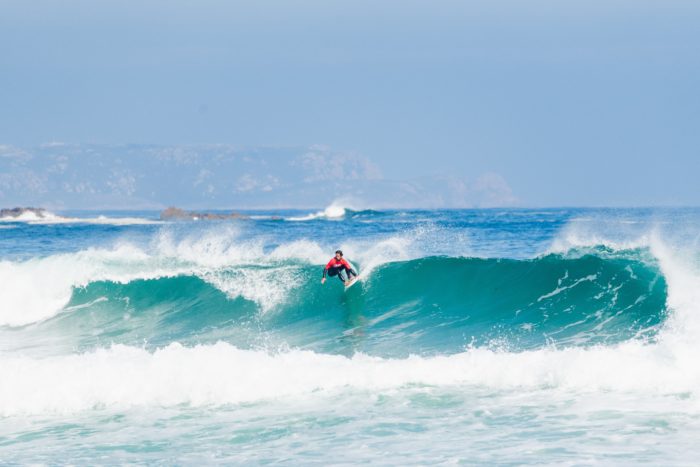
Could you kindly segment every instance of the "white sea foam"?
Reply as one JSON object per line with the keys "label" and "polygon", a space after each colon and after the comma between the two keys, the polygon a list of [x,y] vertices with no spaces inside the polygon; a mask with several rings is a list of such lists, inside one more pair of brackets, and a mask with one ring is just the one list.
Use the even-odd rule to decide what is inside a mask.
{"label": "white sea foam", "polygon": [[81,223],[103,225],[139,225],[160,224],[164,222],[158,220],[134,217],[109,217],[102,215],[95,217],[71,217],[61,216],[48,211],[42,211],[40,215],[31,211],[26,211],[16,217],[10,216],[0,218],[0,222],[21,222],[36,225],[67,224]]}
{"label": "white sea foam", "polygon": [[258,304],[262,312],[268,312],[285,300],[290,290],[298,286],[299,268],[294,266],[278,266],[273,268],[246,268],[242,269],[209,271],[201,274],[203,279],[225,293],[231,298],[242,297]]}
{"label": "white sea foam", "polygon": [[293,221],[305,221],[317,219],[339,219],[343,218],[346,214],[348,208],[342,205],[337,202],[334,202],[323,210],[303,216],[295,216],[287,218],[286,220]]}
{"label": "white sea foam", "polygon": [[422,357],[414,356],[403,359],[386,359],[360,354],[349,357],[296,350],[279,353],[239,349],[226,343],[188,348],[175,343],[152,352],[143,349],[119,345],[83,354],[76,354],[38,359],[21,356],[0,356],[0,415],[24,413],[69,412],[101,407],[166,406],[189,404],[196,406],[241,403],[303,395],[321,396],[325,393],[346,389],[367,390],[374,393],[414,385],[447,386],[474,386],[498,389],[538,389],[545,388],[582,391],[604,390],[660,394],[697,393],[700,388],[700,370],[695,359],[682,358],[664,345],[648,345],[633,341],[611,347],[550,349],[513,353],[497,352],[485,349],[474,349],[448,356]]}
{"label": "white sea foam", "polygon": [[32,224],[65,224],[80,223],[100,225],[150,225],[163,224],[164,222],[159,220],[133,217],[115,217],[99,216],[92,218],[62,217],[51,219],[43,219],[29,222]]}
{"label": "white sea foam", "polygon": [[592,217],[584,219],[575,219],[569,222],[553,240],[547,252],[552,253],[566,253],[575,249],[585,249],[595,247],[604,246],[614,250],[629,250],[649,247],[653,244],[658,244],[661,236],[658,223],[637,223],[631,224],[625,221],[607,217],[601,218]]}
{"label": "white sea foam", "polygon": [[68,304],[74,287],[83,287],[92,282],[103,280],[124,283],[137,279],[152,279],[162,277],[170,277],[189,272],[191,268],[163,260],[154,261],[147,253],[131,245],[122,245],[110,250],[90,249],[76,253],[55,255],[44,258],[35,258],[21,262],[0,261],[0,281],[3,285],[3,291],[0,297],[0,325],[18,326],[46,319],[58,313]]}
{"label": "white sea foam", "polygon": [[365,242],[350,240],[343,247],[344,255],[356,261],[362,265],[361,278],[367,279],[376,268],[382,265],[390,262],[405,261],[414,258],[417,254],[412,249],[415,238],[413,231],[403,235],[390,237],[373,243],[369,246]]}

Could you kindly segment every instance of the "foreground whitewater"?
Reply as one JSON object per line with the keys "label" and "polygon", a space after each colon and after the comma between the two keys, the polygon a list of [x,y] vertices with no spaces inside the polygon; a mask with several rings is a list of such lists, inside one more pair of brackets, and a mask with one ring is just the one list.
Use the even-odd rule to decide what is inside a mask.
{"label": "foreground whitewater", "polygon": [[[272,462],[307,465],[369,461],[378,464],[475,463],[602,464],[695,464],[700,458],[695,441],[700,434],[700,210],[594,209],[422,211],[359,211],[334,206],[308,212],[251,212],[249,220],[159,223],[156,213],[59,213],[48,223],[29,219],[4,220],[0,236],[0,460],[4,463],[144,464],[259,463]],[[321,267],[338,247],[361,269],[362,282],[346,292],[337,280],[320,285]]]}

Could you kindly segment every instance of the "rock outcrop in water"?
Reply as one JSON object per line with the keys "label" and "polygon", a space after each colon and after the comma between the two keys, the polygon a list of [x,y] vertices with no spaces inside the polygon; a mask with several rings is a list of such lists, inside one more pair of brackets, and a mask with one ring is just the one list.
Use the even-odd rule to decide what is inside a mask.
{"label": "rock outcrop in water", "polygon": [[29,217],[44,218],[52,216],[47,210],[42,208],[26,207],[17,207],[11,208],[0,209],[0,218],[24,218]]}
{"label": "rock outcrop in water", "polygon": [[169,207],[161,212],[160,217],[161,220],[220,220],[243,219],[248,217],[244,215],[236,212],[226,213],[218,213],[202,212],[188,211],[174,207]]}

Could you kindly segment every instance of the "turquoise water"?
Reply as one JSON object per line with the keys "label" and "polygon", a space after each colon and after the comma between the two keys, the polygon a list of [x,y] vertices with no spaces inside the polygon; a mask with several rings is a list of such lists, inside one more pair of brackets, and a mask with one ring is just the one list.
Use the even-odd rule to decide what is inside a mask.
{"label": "turquoise water", "polygon": [[[162,223],[154,212],[65,212],[50,220],[0,221],[0,460],[6,464],[196,464],[209,463],[319,465],[367,462],[375,464],[693,464],[700,455],[695,442],[700,432],[700,368],[696,363],[700,342],[699,209],[557,209],[543,210],[359,211],[336,208],[323,211],[250,212],[251,218],[236,221]],[[360,271],[362,281],[348,291],[334,278],[320,285],[322,266],[339,247]]]}

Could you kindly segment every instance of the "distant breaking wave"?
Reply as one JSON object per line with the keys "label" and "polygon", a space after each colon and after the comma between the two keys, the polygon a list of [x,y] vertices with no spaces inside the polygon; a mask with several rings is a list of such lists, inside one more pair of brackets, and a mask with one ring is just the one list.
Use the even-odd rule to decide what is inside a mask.
{"label": "distant breaking wave", "polygon": [[159,224],[163,222],[157,220],[133,217],[109,217],[102,215],[94,217],[71,217],[61,216],[51,212],[43,210],[27,210],[16,216],[12,216],[8,215],[0,217],[0,222],[7,223],[16,223],[39,224],[43,225],[52,224],[71,224],[75,223],[113,225],[138,225]]}
{"label": "distant breaking wave", "polygon": [[382,214],[380,211],[369,209],[358,210],[343,206],[339,204],[332,204],[323,210],[301,216],[290,216],[285,219],[289,221],[300,221],[323,220],[337,220],[349,217],[355,218]]}
{"label": "distant breaking wave", "polygon": [[343,218],[349,210],[340,205],[332,204],[323,210],[303,216],[294,216],[287,218],[287,220],[294,221],[305,221],[317,219],[336,219]]}

